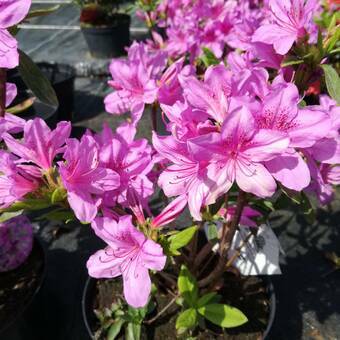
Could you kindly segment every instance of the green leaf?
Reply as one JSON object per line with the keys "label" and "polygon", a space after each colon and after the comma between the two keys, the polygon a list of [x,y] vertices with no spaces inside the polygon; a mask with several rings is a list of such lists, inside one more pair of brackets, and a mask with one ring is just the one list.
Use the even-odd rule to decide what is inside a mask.
{"label": "green leaf", "polygon": [[305,61],[300,59],[296,59],[290,60],[292,59],[287,59],[285,60],[281,63],[281,67],[285,67],[295,65],[301,64]]}
{"label": "green leaf", "polygon": [[339,26],[335,28],[334,31],[331,36],[328,40],[325,47],[327,51],[327,53],[334,53],[333,50],[333,49],[339,41],[340,35],[340,26]]}
{"label": "green leaf", "polygon": [[340,80],[339,75],[338,75],[336,70],[330,65],[321,65],[324,71],[326,84],[329,95],[339,104],[340,104]]}
{"label": "green leaf", "polygon": [[185,246],[190,242],[197,230],[197,226],[193,226],[185,229],[178,233],[169,237],[168,239],[169,243],[169,248],[172,253],[177,254],[177,250]]}
{"label": "green leaf", "polygon": [[130,322],[127,326],[126,328],[125,337],[126,340],[139,340],[141,336],[141,325]]}
{"label": "green leaf", "polygon": [[208,67],[212,65],[217,65],[221,62],[219,60],[209,48],[204,47],[202,48],[203,54],[203,55],[201,58],[201,59],[206,67]]}
{"label": "green leaf", "polygon": [[9,108],[6,108],[6,112],[16,115],[25,111],[33,105],[35,100],[35,97],[31,98],[29,98],[18,104]]}
{"label": "green leaf", "polygon": [[107,335],[107,340],[114,340],[119,334],[121,330],[124,323],[124,320],[120,319],[116,319],[118,320],[115,320],[111,327],[110,327],[108,332]]}
{"label": "green leaf", "polygon": [[224,304],[209,304],[198,309],[198,313],[205,317],[209,321],[221,327],[228,328],[237,327],[247,322],[248,320],[246,316],[238,309]]}
{"label": "green leaf", "polygon": [[176,328],[180,334],[181,334],[190,329],[192,329],[196,327],[198,323],[198,317],[196,309],[192,308],[190,308],[180,313],[176,321]]}
{"label": "green leaf", "polygon": [[66,221],[70,221],[68,222],[75,220],[76,218],[73,212],[72,211],[64,210],[57,209],[49,212],[42,215],[37,218],[39,220],[59,221],[63,221],[67,223]]}
{"label": "green leaf", "polygon": [[315,222],[316,218],[316,212],[311,202],[306,194],[302,193],[302,199],[301,206],[301,210],[305,219],[308,223],[312,224]]}
{"label": "green leaf", "polygon": [[208,293],[199,298],[197,302],[197,307],[202,307],[208,304],[219,302],[217,301],[220,300],[220,296],[215,292],[211,292],[209,293]]}
{"label": "green leaf", "polygon": [[50,202],[46,201],[47,200],[33,199],[26,199],[23,201],[18,202],[14,203],[11,207],[1,210],[4,212],[15,212],[21,210],[39,210],[47,208],[51,206]]}
{"label": "green leaf", "polygon": [[0,223],[3,223],[13,218],[22,214],[23,212],[23,210],[17,210],[19,211],[11,212],[5,212],[0,215]]}
{"label": "green leaf", "polygon": [[56,5],[48,8],[32,10],[29,12],[26,18],[27,19],[28,19],[41,16],[45,16],[50,14],[58,10],[61,6],[60,5]]}
{"label": "green leaf", "polygon": [[287,188],[281,185],[280,184],[281,191],[296,204],[301,204],[302,199],[301,194],[301,193]]}
{"label": "green leaf", "polygon": [[198,298],[198,287],[196,279],[194,278],[185,265],[182,265],[178,279],[178,288],[181,295],[189,306],[195,306],[195,304]]}
{"label": "green leaf", "polygon": [[56,203],[64,201],[67,196],[67,191],[63,188],[56,188],[52,194],[51,199],[52,204],[56,204]]}
{"label": "green leaf", "polygon": [[217,240],[218,238],[218,231],[216,223],[212,221],[210,221],[209,223],[208,221],[207,236],[207,237],[209,241]]}
{"label": "green leaf", "polygon": [[55,92],[49,81],[39,68],[34,63],[23,51],[19,50],[20,59],[20,63],[18,69],[23,80],[29,89],[33,92],[36,97],[44,103],[54,107],[58,107],[59,103]]}

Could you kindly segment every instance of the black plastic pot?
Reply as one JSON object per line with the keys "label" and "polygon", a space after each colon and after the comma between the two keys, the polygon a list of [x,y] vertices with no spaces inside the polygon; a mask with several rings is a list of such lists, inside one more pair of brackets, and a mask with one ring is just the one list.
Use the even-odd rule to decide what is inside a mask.
{"label": "black plastic pot", "polygon": [[59,106],[57,112],[57,120],[60,121],[66,120],[68,121],[72,121],[72,117],[74,105],[74,101],[75,79],[76,74],[75,70],[72,66],[64,64],[48,63],[42,62],[37,64],[50,81],[56,93],[59,102]]}
{"label": "black plastic pot", "polygon": [[[56,93],[60,106],[51,113],[51,107],[42,107],[42,105],[47,106],[46,104],[39,103],[37,109],[38,116],[46,117],[50,125],[54,126],[56,122],[64,120],[72,121],[72,117],[74,102],[74,93],[75,69],[69,65],[63,64],[41,62],[37,64],[41,70],[49,80]],[[14,105],[23,100],[28,98],[27,87],[21,78],[19,73],[16,69],[8,72],[8,81],[16,84],[18,91],[18,95],[15,101]],[[25,113],[25,116],[32,116],[33,112],[31,109],[29,112]],[[55,114],[54,119],[51,119],[52,114]],[[39,110],[42,109],[43,110],[39,116]]]}
{"label": "black plastic pot", "polygon": [[114,19],[115,22],[110,26],[82,26],[81,30],[87,43],[89,50],[91,54],[94,58],[103,58],[101,59],[109,58],[118,57],[126,54],[125,48],[130,45],[130,25],[131,19],[129,15],[123,14],[117,14]]}
{"label": "black plastic pot", "polygon": [[[20,302],[20,308],[16,309],[14,313],[10,313],[6,316],[6,320],[0,324],[0,339],[7,339],[18,338],[13,336],[13,334],[18,334],[19,330],[19,325],[24,323],[23,319],[24,319],[26,314],[29,315],[30,308],[40,289],[44,281],[46,265],[46,255],[44,250],[40,242],[37,238],[34,238],[33,248],[30,256],[35,256],[33,258],[39,258],[39,269],[36,273],[34,284],[27,293],[24,300]],[[0,300],[6,299],[7,303],[9,301],[13,304],[13,297],[11,292],[10,296],[2,296]],[[15,276],[16,271],[22,270],[22,265],[10,273]],[[30,261],[30,257],[26,261],[26,262]],[[15,285],[13,288],[13,293],[15,290]],[[23,337],[26,339],[28,334]],[[27,327],[25,327],[25,331],[27,332]]]}
{"label": "black plastic pot", "polygon": [[[87,330],[88,334],[91,339],[95,339],[94,334],[92,330],[97,321],[97,319],[93,311],[93,305],[94,297],[96,290],[96,284],[97,280],[90,277],[87,278],[84,289],[82,299],[82,313],[85,326]],[[262,340],[268,339],[268,336],[270,332],[275,318],[276,310],[276,297],[274,287],[269,277],[264,276],[262,279],[267,287],[267,293],[269,297],[270,309],[268,324],[266,330],[264,331]]]}

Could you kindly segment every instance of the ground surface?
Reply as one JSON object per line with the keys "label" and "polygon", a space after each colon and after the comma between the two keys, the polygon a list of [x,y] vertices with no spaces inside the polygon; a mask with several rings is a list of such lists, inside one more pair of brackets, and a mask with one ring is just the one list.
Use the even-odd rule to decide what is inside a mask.
{"label": "ground surface", "polygon": [[[340,271],[326,275],[333,267],[324,257],[325,251],[336,251],[340,254],[340,202],[336,201],[331,212],[320,211],[316,224],[308,225],[295,211],[279,211],[272,218],[271,223],[275,232],[279,237],[285,256],[281,258],[283,275],[273,278],[277,296],[277,313],[270,339],[276,340],[297,339],[310,339],[314,340],[329,339],[340,339]],[[46,250],[48,266],[44,285],[33,306],[24,319],[6,334],[0,335],[0,340],[88,340],[82,319],[81,310],[81,297],[87,275],[85,265],[89,255],[102,246],[101,241],[96,238],[87,226],[77,226],[64,233],[60,233],[58,237],[54,236],[55,226],[41,224],[37,232]],[[99,63],[92,60],[87,53],[86,46],[80,32],[74,31],[35,31],[21,30],[19,38],[22,49],[38,61],[59,61],[74,64],[80,61],[92,64]],[[114,117],[104,113],[103,98],[109,90],[106,85],[106,78],[77,78],[74,117],[74,121],[77,126],[85,126],[98,131],[105,120],[114,128],[122,117]],[[78,9],[68,5],[51,17],[43,19],[44,23],[68,24],[77,25]],[[141,124],[140,135],[149,135],[150,127],[150,118],[147,113]]]}

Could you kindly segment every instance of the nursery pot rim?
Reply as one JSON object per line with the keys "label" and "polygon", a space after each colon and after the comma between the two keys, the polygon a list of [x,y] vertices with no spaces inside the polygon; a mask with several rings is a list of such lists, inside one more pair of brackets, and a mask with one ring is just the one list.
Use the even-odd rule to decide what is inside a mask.
{"label": "nursery pot rim", "polygon": [[124,13],[118,13],[113,17],[117,21],[111,24],[102,24],[98,25],[84,22],[80,22],[80,26],[81,30],[109,30],[114,29],[123,24],[131,24],[131,15]]}
{"label": "nursery pot rim", "polygon": [[18,311],[13,319],[7,324],[2,328],[1,326],[0,328],[0,335],[8,329],[15,324],[16,321],[20,319],[20,318],[25,312],[32,303],[39,292],[42,286],[46,276],[46,252],[41,242],[38,237],[34,234],[33,248],[35,245],[38,247],[39,251],[42,255],[42,271],[37,285],[31,297],[27,302],[22,308],[22,309]]}
{"label": "nursery pot rim", "polygon": [[[267,291],[269,298],[269,302],[270,308],[268,321],[266,329],[263,333],[262,340],[266,340],[270,332],[274,322],[276,311],[276,298],[275,289],[271,279],[267,276],[263,276],[259,275],[258,277],[262,279],[266,286]],[[82,313],[83,318],[86,329],[91,339],[94,339],[94,335],[89,324],[87,312],[87,301],[90,290],[93,286],[98,280],[89,276],[88,276],[85,283],[81,301]]]}

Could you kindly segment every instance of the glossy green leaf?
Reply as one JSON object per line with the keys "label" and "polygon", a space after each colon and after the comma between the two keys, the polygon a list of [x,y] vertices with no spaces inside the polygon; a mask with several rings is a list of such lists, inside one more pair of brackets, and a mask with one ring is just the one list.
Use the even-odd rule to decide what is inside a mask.
{"label": "glossy green leaf", "polygon": [[116,319],[109,329],[108,333],[107,334],[107,340],[112,340],[116,339],[116,338],[119,334],[121,330],[124,323],[124,320],[120,319],[117,320]]}
{"label": "glossy green leaf", "polygon": [[220,300],[220,296],[215,292],[212,292],[208,293],[199,298],[197,302],[197,307],[202,307],[208,304],[215,303],[219,301]]}
{"label": "glossy green leaf", "polygon": [[198,313],[205,317],[209,321],[221,327],[226,328],[230,328],[237,327],[244,324],[248,321],[247,317],[238,309],[224,304],[209,304],[199,308]]}
{"label": "glossy green leaf", "polygon": [[330,65],[322,65],[321,67],[323,68],[325,76],[325,80],[328,92],[331,97],[339,104],[340,104],[340,79],[338,74],[336,70]]}
{"label": "glossy green leaf", "polygon": [[196,279],[193,276],[185,265],[182,265],[178,279],[178,286],[179,292],[189,306],[193,306],[195,305],[198,298],[198,287]]}
{"label": "glossy green leaf", "polygon": [[198,317],[196,309],[192,308],[188,308],[190,309],[187,309],[181,313],[179,315],[176,321],[176,329],[177,329],[179,333],[183,333],[188,330],[196,327],[198,323]]}
{"label": "glossy green leaf", "polygon": [[185,229],[176,234],[171,236],[168,238],[170,251],[176,253],[177,250],[185,246],[190,242],[197,230],[197,226],[193,226]]}
{"label": "glossy green leaf", "polygon": [[19,50],[20,59],[20,63],[18,69],[23,80],[28,88],[33,92],[36,97],[44,103],[54,107],[58,107],[58,100],[55,92],[52,86],[46,76],[42,72],[39,68],[23,51]]}

